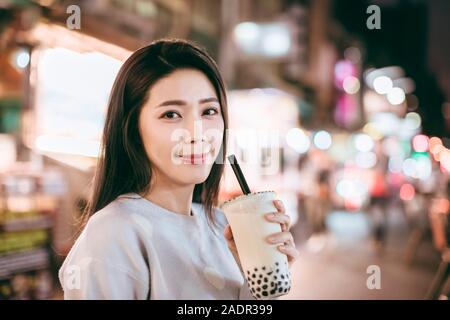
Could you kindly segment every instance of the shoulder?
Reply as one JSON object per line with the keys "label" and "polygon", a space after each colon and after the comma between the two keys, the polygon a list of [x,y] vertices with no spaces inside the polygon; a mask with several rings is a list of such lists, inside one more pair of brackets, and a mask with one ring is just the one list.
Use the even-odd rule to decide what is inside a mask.
{"label": "shoulder", "polygon": [[133,217],[134,216],[129,207],[118,201],[114,200],[102,209],[96,212],[89,220],[80,236],[74,246],[73,250],[81,254],[104,260],[121,261],[136,254],[142,254],[142,233],[140,232],[139,225],[134,222]]}
{"label": "shoulder", "polygon": [[76,241],[65,260],[59,272],[60,279],[63,279],[64,273],[71,271],[70,266],[76,266],[81,268],[86,276],[96,274],[114,272],[115,277],[120,274],[132,276],[135,279],[147,279],[148,267],[149,261],[143,239],[145,235],[140,232],[136,223],[133,223],[132,214],[128,207],[117,201],[113,201],[102,209],[96,212],[89,220],[81,234]]}
{"label": "shoulder", "polygon": [[119,231],[121,234],[126,233],[134,232],[134,225],[132,222],[131,212],[129,207],[122,202],[114,200],[102,209],[96,212],[89,220],[85,228],[85,232],[91,236],[92,236],[98,232],[101,232],[103,237],[107,237],[117,235]]}

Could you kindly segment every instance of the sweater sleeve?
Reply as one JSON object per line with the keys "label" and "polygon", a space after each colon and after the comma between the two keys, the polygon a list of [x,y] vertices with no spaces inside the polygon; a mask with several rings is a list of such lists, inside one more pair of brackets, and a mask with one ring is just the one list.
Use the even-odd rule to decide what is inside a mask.
{"label": "sweater sleeve", "polygon": [[137,278],[127,271],[98,259],[90,258],[84,258],[76,265],[69,265],[60,271],[60,279],[64,292],[64,299],[69,300],[142,300],[147,298],[149,286],[142,280]]}

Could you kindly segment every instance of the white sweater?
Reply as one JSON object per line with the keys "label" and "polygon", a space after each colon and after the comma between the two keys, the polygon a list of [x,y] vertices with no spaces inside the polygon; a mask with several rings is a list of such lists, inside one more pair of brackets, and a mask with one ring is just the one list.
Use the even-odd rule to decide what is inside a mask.
{"label": "white sweater", "polygon": [[201,204],[192,202],[193,216],[179,214],[161,207],[135,193],[128,193],[120,196],[92,217],[71,250],[59,272],[59,278],[64,291],[65,299],[225,299],[253,299],[242,274],[226,243],[223,232],[226,221],[225,214],[215,207],[217,220],[221,223],[215,234],[208,224],[206,215]]}

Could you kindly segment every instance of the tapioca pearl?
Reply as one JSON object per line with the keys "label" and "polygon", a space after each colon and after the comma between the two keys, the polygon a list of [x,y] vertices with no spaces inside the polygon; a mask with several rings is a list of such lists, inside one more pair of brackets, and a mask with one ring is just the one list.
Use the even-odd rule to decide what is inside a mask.
{"label": "tapioca pearl", "polygon": [[276,273],[279,273],[281,271],[278,269],[276,269]]}
{"label": "tapioca pearl", "polygon": [[256,268],[254,268],[254,271],[257,272],[259,270]]}
{"label": "tapioca pearl", "polygon": [[276,263],[274,264],[278,266],[279,264],[279,262],[274,262]]}
{"label": "tapioca pearl", "polygon": [[252,283],[250,284],[255,285],[255,282],[253,281],[250,282]]}
{"label": "tapioca pearl", "polygon": [[279,293],[282,293],[283,292],[283,288],[281,286],[278,290]]}
{"label": "tapioca pearl", "polygon": [[261,280],[257,280],[257,284],[260,285],[261,284]]}
{"label": "tapioca pearl", "polygon": [[267,295],[268,297],[268,292],[267,291],[263,291],[262,294],[262,295],[266,297]]}
{"label": "tapioca pearl", "polygon": [[271,271],[266,274],[270,276],[272,273],[273,275],[273,271]]}
{"label": "tapioca pearl", "polygon": [[284,279],[285,279],[285,277],[282,273],[281,278]]}
{"label": "tapioca pearl", "polygon": [[267,268],[264,266],[263,265],[262,270],[265,270]]}
{"label": "tapioca pearl", "polygon": [[286,281],[285,280],[285,285],[288,286],[288,282]]}
{"label": "tapioca pearl", "polygon": [[274,289],[270,291],[271,296],[272,295],[276,293],[276,289]]}
{"label": "tapioca pearl", "polygon": [[256,296],[259,300],[261,297],[261,295],[260,294],[256,294]]}
{"label": "tapioca pearl", "polygon": [[261,288],[260,287],[256,287],[256,291],[259,292],[261,291]]}
{"label": "tapioca pearl", "polygon": [[277,276],[275,274],[274,279],[277,280]]}
{"label": "tapioca pearl", "polygon": [[274,284],[276,283],[272,282],[270,284],[272,287],[276,285]]}
{"label": "tapioca pearl", "polygon": [[265,290],[269,287],[267,285],[263,285],[262,288],[264,290]]}
{"label": "tapioca pearl", "polygon": [[259,274],[259,278],[262,278],[264,276],[261,274]]}
{"label": "tapioca pearl", "polygon": [[278,281],[278,285],[281,286],[282,285],[282,281]]}
{"label": "tapioca pearl", "polygon": [[256,274],[252,274],[252,278],[256,278]]}
{"label": "tapioca pearl", "polygon": [[263,281],[267,283],[268,282],[268,278],[266,276],[263,280],[265,280]]}

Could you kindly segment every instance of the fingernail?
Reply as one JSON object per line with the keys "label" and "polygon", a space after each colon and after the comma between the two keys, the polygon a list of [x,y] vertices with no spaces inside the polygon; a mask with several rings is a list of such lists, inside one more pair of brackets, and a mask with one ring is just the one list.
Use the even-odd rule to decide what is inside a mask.
{"label": "fingernail", "polygon": [[275,238],[273,237],[269,237],[266,239],[270,242],[274,242],[275,240]]}
{"label": "fingernail", "polygon": [[269,213],[268,215],[267,213],[267,218],[271,219],[275,217],[275,214],[273,213]]}

